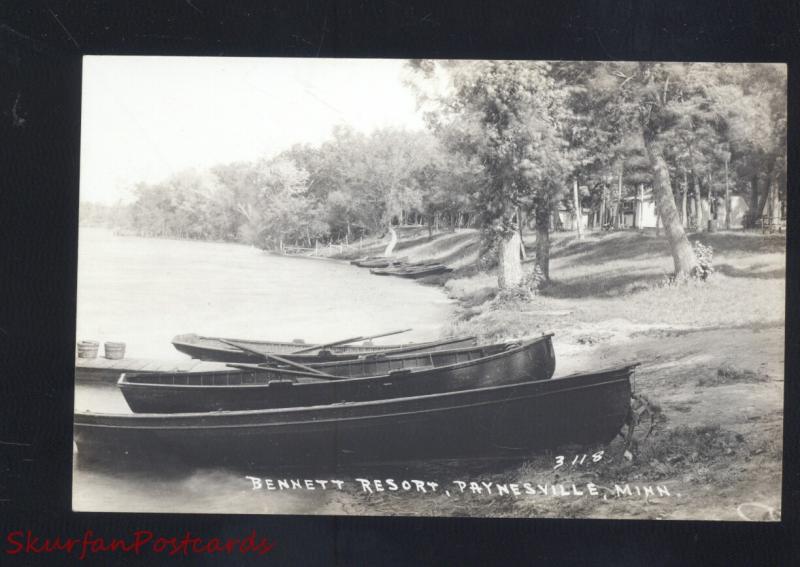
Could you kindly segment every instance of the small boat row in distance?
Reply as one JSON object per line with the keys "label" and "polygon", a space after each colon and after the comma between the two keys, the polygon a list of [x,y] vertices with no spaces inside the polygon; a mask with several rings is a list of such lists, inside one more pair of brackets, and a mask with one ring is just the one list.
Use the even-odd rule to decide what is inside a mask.
{"label": "small boat row in distance", "polygon": [[366,257],[355,260],[351,260],[351,264],[361,267],[370,268],[370,273],[377,275],[389,275],[413,279],[450,272],[453,270],[442,263],[428,262],[408,263],[405,258]]}
{"label": "small boat row in distance", "polygon": [[314,364],[313,368],[295,364],[299,368],[232,364],[237,370],[205,372],[149,373],[124,373],[117,383],[130,408],[136,413],[168,413],[230,411],[311,406],[427,395],[507,384],[551,379],[555,369],[555,356],[550,333],[532,339],[483,346]]}
{"label": "small boat row in distance", "polygon": [[[173,338],[172,343],[177,350],[196,359],[211,361],[252,363],[265,361],[272,355],[278,355],[283,358],[297,362],[312,363],[332,361],[351,360],[368,355],[420,353],[473,346],[477,344],[476,337],[459,337],[427,342],[383,345],[365,344],[345,344],[356,341],[340,341],[324,344],[307,344],[302,341],[288,342],[266,341],[200,336],[196,334],[182,334]],[[359,340],[378,338],[373,336],[355,338]],[[393,332],[380,335],[387,336]]]}
{"label": "small boat row in distance", "polygon": [[407,264],[391,267],[370,269],[370,273],[374,275],[392,276],[415,279],[445,273],[451,272],[452,269],[443,264],[435,263],[423,263],[421,264]]}
{"label": "small boat row in distance", "polygon": [[524,458],[533,451],[573,443],[608,443],[618,434],[629,412],[633,365],[548,380],[538,380],[414,396],[297,407],[224,412],[164,414],[118,414],[74,413],[74,430],[79,457],[119,460],[129,457],[140,463],[160,463],[171,455],[184,461],[209,460],[216,465],[239,463],[289,464],[293,465],[386,462],[431,458],[488,457]]}
{"label": "small boat row in distance", "polygon": [[400,265],[405,263],[406,257],[397,258],[377,257],[368,257],[354,260],[353,259],[350,263],[359,267],[370,268],[385,268],[391,266]]}

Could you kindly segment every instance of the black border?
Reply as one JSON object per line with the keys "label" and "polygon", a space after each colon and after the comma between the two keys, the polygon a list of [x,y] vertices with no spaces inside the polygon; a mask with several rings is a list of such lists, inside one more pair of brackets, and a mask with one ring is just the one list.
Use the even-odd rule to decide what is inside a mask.
{"label": "black border", "polygon": [[[80,535],[86,527],[106,536],[119,536],[139,528],[181,535],[186,529],[208,536],[237,536],[254,527],[278,544],[266,560],[274,564],[310,565],[503,564],[593,565],[788,564],[800,555],[798,520],[798,386],[792,379],[798,366],[797,349],[787,349],[783,518],[780,524],[626,521],[444,519],[263,516],[78,514],[70,513],[72,377],[76,283],[81,61],[82,54],[122,54],[236,56],[391,57],[765,61],[789,63],[789,188],[798,187],[798,114],[800,62],[800,4],[793,2],[703,2],[696,0],[513,2],[438,2],[429,6],[398,0],[261,2],[192,0],[152,2],[52,1],[5,2],[0,8],[0,221],[0,440],[23,442],[31,445],[0,445],[0,499],[0,546],[4,562],[7,531],[29,528],[43,535]],[[789,191],[789,227],[787,279],[787,344],[797,344],[797,241],[791,228],[800,226],[794,189]],[[246,558],[192,557],[191,564],[218,561],[248,563]],[[119,563],[123,558],[99,558],[101,564]],[[154,563],[153,556],[142,556],[141,562]],[[20,563],[31,564],[35,558],[27,555]]]}

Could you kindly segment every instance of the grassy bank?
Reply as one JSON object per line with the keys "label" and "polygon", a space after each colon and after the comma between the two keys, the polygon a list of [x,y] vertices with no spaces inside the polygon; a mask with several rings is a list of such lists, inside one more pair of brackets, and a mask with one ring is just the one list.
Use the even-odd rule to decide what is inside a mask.
{"label": "grassy bank", "polygon": [[[664,239],[651,232],[592,233],[579,242],[571,233],[554,234],[551,267],[552,281],[531,301],[500,301],[496,296],[496,274],[478,272],[472,265],[477,254],[478,236],[473,230],[439,234],[430,239],[421,232],[402,235],[397,254],[415,260],[440,260],[456,268],[448,277],[429,278],[421,283],[441,285],[461,306],[445,332],[449,334],[475,334],[487,342],[553,331],[557,360],[556,376],[624,362],[641,362],[635,384],[636,391],[647,396],[658,410],[651,437],[642,440],[632,455],[624,456],[621,438],[605,448],[605,459],[590,466],[553,468],[555,454],[539,455],[527,462],[500,466],[480,464],[466,470],[464,463],[429,465],[420,474],[446,482],[471,474],[486,482],[593,483],[603,486],[625,483],[667,486],[671,496],[638,498],[585,496],[570,498],[516,498],[473,495],[457,498],[430,495],[346,494],[340,505],[360,513],[577,517],[769,520],[780,518],[784,351],[785,237],[741,232],[702,233],[691,237],[713,247],[715,273],[708,282],[676,287],[663,285],[673,263]],[[561,448],[562,454],[585,453],[585,448]],[[530,248],[534,237],[525,236]],[[372,252],[382,251],[377,242]]]}

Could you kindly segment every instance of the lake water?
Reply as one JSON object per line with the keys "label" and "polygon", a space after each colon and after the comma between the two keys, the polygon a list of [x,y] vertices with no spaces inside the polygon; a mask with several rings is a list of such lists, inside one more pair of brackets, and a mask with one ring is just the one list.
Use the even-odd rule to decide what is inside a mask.
{"label": "lake water", "polygon": [[117,237],[103,229],[81,229],[79,241],[77,340],[122,341],[127,343],[127,357],[181,358],[169,342],[176,334],[192,332],[203,335],[279,340],[331,341],[412,327],[412,332],[374,341],[378,344],[438,339],[441,326],[451,316],[452,306],[440,289],[397,278],[374,277],[369,271],[343,262],[275,256],[255,248],[236,244],[125,237]]}
{"label": "lake water", "polygon": [[[309,342],[326,342],[411,327],[414,331],[374,341],[378,344],[437,339],[455,308],[440,289],[397,278],[374,277],[367,270],[342,262],[274,256],[255,248],[234,244],[114,236],[109,230],[81,228],[79,242],[77,340],[125,341],[127,357],[186,359],[169,343],[176,334],[193,332],[204,335],[275,340],[303,339]],[[332,513],[323,491],[299,496],[288,493],[265,493],[270,496],[253,497],[241,471],[195,470],[159,476],[151,471],[105,470],[84,466],[77,460],[73,480],[73,508],[80,510],[262,513]],[[76,386],[76,411],[129,411],[115,386],[82,386]]]}

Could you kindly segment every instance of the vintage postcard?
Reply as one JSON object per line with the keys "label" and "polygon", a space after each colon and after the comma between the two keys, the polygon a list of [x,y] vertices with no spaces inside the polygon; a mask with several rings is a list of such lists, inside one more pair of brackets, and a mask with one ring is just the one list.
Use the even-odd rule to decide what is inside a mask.
{"label": "vintage postcard", "polygon": [[84,58],[74,436],[73,510],[82,511],[779,521],[781,506],[785,325],[787,76],[784,64],[549,61],[210,58],[91,56]]}

